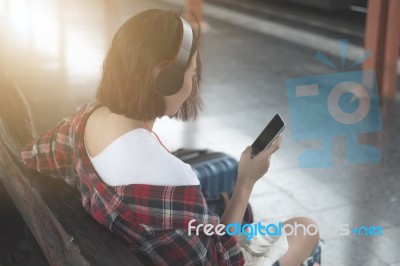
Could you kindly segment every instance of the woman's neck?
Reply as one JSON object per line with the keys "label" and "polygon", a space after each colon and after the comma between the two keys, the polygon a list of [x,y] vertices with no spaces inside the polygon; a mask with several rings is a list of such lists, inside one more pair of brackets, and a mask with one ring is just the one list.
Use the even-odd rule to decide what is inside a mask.
{"label": "woman's neck", "polygon": [[153,128],[155,120],[151,120],[147,121],[143,121],[142,124],[143,127],[152,132],[153,130]]}
{"label": "woman's neck", "polygon": [[134,120],[136,119],[129,118],[122,114],[118,114],[112,113],[111,112],[108,114],[114,117],[113,120],[118,124],[127,129],[132,130],[138,128],[144,128],[148,130],[152,131],[155,121],[155,119],[150,120],[146,121]]}
{"label": "woman's neck", "polygon": [[153,129],[154,123],[155,123],[155,119],[146,121],[141,121],[128,118],[127,124],[128,122],[132,129],[139,128],[144,128],[150,131],[154,130]]}

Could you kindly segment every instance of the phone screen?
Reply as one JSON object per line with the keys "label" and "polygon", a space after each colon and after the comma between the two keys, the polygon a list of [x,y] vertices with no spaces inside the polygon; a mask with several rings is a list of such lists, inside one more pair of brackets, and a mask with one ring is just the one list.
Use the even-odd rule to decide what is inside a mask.
{"label": "phone screen", "polygon": [[257,138],[251,146],[252,146],[252,155],[254,156],[256,155],[267,147],[270,146],[275,139],[284,128],[285,124],[281,117],[277,113]]}

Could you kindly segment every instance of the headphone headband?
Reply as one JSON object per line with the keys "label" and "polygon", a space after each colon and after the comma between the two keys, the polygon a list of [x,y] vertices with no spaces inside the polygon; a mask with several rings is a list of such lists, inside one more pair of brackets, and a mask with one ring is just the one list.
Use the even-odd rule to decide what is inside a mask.
{"label": "headphone headband", "polygon": [[167,96],[173,95],[179,91],[183,84],[184,79],[184,75],[188,64],[193,42],[193,34],[192,29],[190,25],[186,20],[179,16],[180,22],[180,39],[179,46],[175,55],[173,59],[162,69],[160,71],[155,79],[155,90],[162,95]]}

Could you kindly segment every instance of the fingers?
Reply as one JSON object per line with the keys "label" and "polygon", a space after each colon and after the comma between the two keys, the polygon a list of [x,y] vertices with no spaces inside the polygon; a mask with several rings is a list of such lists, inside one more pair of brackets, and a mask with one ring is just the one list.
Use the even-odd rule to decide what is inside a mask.
{"label": "fingers", "polygon": [[251,146],[247,146],[246,149],[241,153],[244,154],[250,154],[252,150],[252,147]]}
{"label": "fingers", "polygon": [[282,137],[280,133],[274,141],[273,144],[277,144],[280,148],[281,140],[282,142]]}
{"label": "fingers", "polygon": [[[263,157],[262,160],[264,160],[269,157],[275,152],[279,149],[281,144],[282,138],[281,134],[279,134],[275,139],[273,143],[270,146],[259,153],[261,155],[258,157]],[[250,155],[252,159],[254,156],[251,155],[252,149],[252,147],[251,146],[247,146],[245,150],[242,153],[242,155]]]}
{"label": "fingers", "polygon": [[262,154],[262,157],[269,157],[280,148],[281,143],[282,139],[281,135],[278,135],[274,141],[268,148],[263,150],[263,151],[259,153]]}

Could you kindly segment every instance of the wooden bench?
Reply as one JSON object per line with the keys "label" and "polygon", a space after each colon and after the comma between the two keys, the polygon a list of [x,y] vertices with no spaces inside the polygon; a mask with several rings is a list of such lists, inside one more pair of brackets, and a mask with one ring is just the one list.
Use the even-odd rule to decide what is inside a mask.
{"label": "wooden bench", "polygon": [[115,235],[106,228],[96,222],[86,211],[81,204],[81,198],[79,192],[66,184],[63,180],[48,177],[26,169],[19,160],[19,153],[23,145],[35,136],[30,110],[21,92],[1,70],[0,72],[0,179],[27,225],[34,236],[47,259],[50,265],[143,265],[122,240]]}

